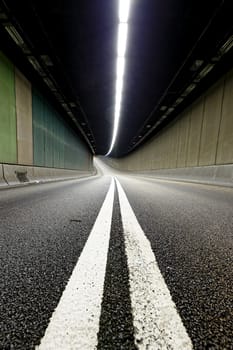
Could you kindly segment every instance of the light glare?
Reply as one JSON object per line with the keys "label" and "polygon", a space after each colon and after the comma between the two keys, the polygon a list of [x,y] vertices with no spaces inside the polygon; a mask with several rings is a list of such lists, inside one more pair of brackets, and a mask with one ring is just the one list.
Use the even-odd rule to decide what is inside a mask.
{"label": "light glare", "polygon": [[130,0],[119,0],[119,23],[118,28],[117,51],[117,55],[116,78],[116,82],[115,101],[114,120],[113,133],[110,147],[108,153],[105,155],[107,156],[111,153],[115,144],[118,132],[120,117],[122,97],[123,87],[123,80],[125,68],[125,56],[127,43],[128,27],[128,22],[130,6]]}
{"label": "light glare", "polygon": [[118,57],[117,62],[117,79],[123,79],[124,72],[125,68],[125,58],[123,57]]}
{"label": "light glare", "polygon": [[120,0],[119,9],[119,21],[122,22],[127,22],[128,20],[129,14],[130,0]]}
{"label": "light glare", "polygon": [[118,78],[116,82],[116,94],[117,96],[120,95],[123,89],[123,80],[122,78]]}
{"label": "light glare", "polygon": [[128,24],[126,23],[120,23],[118,29],[118,39],[117,52],[118,56],[123,57],[125,56],[126,48],[127,39],[128,29]]}
{"label": "light glare", "polygon": [[120,93],[116,95],[115,102],[115,111],[118,106],[118,109],[120,109],[122,97],[122,94]]}

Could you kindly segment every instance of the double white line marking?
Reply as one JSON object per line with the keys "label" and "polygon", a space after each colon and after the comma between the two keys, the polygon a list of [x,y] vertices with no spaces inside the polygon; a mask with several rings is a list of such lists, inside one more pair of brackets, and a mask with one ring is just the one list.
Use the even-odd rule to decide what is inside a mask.
{"label": "double white line marking", "polygon": [[[52,316],[49,324],[38,350],[92,350],[97,349],[97,336],[99,329],[99,324],[109,243],[114,199],[115,182],[113,178],[110,187],[92,230],[59,303]],[[135,331],[135,343],[139,349],[161,350],[166,349],[188,350],[192,349],[192,344],[182,323],[164,280],[160,272],[149,242],[139,224],[123,190],[118,180],[116,181],[119,197],[125,242],[125,246],[128,264],[130,284],[130,293],[134,327]]]}

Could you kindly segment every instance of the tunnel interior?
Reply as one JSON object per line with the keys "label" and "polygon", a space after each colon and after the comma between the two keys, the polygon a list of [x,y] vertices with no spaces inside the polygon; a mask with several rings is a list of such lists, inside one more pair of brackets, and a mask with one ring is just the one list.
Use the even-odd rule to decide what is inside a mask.
{"label": "tunnel interior", "polygon": [[[107,153],[112,138],[113,126],[116,71],[116,53],[118,10],[118,0],[107,2],[103,0],[96,2],[90,0],[72,1],[53,0],[46,2],[37,0],[27,1],[0,1],[0,29],[1,49],[23,73],[49,100],[80,137],[84,139],[93,154],[103,155]],[[130,6],[128,42],[125,71],[125,79],[119,129],[119,134],[111,156],[116,157],[125,156],[157,134],[163,129],[220,77],[232,67],[232,2],[219,0],[201,2],[197,1],[170,0],[165,2],[133,0]]]}

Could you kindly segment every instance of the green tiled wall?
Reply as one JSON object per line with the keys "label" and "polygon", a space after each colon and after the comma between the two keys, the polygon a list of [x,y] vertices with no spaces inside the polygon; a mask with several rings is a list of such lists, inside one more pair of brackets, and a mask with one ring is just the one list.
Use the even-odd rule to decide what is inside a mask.
{"label": "green tiled wall", "polygon": [[10,61],[0,52],[0,162],[11,163],[17,163],[17,154],[16,115],[15,90],[14,73],[14,67]]}
{"label": "green tiled wall", "polygon": [[59,115],[37,91],[33,89],[32,94],[32,104],[33,126],[33,139],[34,161],[34,165],[39,166],[72,169],[77,169],[84,170],[88,168],[90,157],[88,149],[77,137],[65,122],[61,119]]}

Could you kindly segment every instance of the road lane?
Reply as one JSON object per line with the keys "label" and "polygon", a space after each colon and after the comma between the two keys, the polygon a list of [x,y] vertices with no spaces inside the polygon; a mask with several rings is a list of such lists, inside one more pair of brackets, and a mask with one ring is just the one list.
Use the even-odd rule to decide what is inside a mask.
{"label": "road lane", "polygon": [[125,239],[125,245],[128,263],[133,320],[135,331],[135,339],[139,350],[149,349],[158,350],[174,349],[193,350],[192,344],[180,318],[165,282],[160,272],[153,252],[149,241],[146,237],[131,207],[118,179],[117,185],[121,210],[121,214]]}
{"label": "road lane", "polygon": [[[136,218],[150,243],[160,270],[181,318],[192,341],[195,350],[209,349],[218,350],[233,349],[233,306],[233,273],[232,269],[233,251],[233,220],[232,215],[233,189],[227,188],[141,178],[135,176],[121,175],[118,171],[115,175],[122,185]],[[0,243],[1,247],[0,262],[1,283],[0,310],[0,349],[34,349],[44,334],[49,322],[49,318],[58,304],[63,291],[81,254],[108,191],[114,171],[110,170],[107,176],[101,176],[90,179],[32,186],[9,190],[0,191]],[[110,246],[105,279],[105,288],[101,311],[98,349],[134,349],[132,329],[135,325],[129,315],[131,305],[133,306],[132,294],[126,292],[129,288],[130,263],[127,255],[128,273],[126,263],[127,229],[122,227],[129,216],[125,210],[121,214],[117,198],[115,198],[111,231]],[[137,337],[136,329],[134,327],[134,340],[136,348],[140,348]],[[147,319],[141,327],[146,332]],[[180,350],[180,346],[173,343],[173,348]],[[114,320],[119,312],[119,320]],[[121,283],[126,283],[121,289]],[[169,321],[164,325],[169,327]]]}
{"label": "road lane", "polygon": [[14,189],[0,192],[0,245],[1,249],[0,260],[0,349],[33,349],[43,335],[51,315],[58,302],[86,241],[100,209],[110,184],[111,177],[104,177],[75,181],[69,181]]}
{"label": "road lane", "polygon": [[138,349],[135,344],[137,342],[135,338],[135,328],[133,322],[130,293],[129,276],[125,246],[124,233],[123,229],[119,199],[117,188],[115,188],[115,193],[113,214],[107,264],[105,277],[104,290],[101,311],[100,323],[98,337],[98,350],[122,349],[133,350]]}
{"label": "road lane", "polygon": [[233,234],[233,214],[232,210],[233,202],[233,189],[168,181],[159,181],[143,178],[120,176],[119,178],[141,227],[150,241],[160,269],[169,288],[171,294],[193,343],[195,349],[233,349]]}
{"label": "road lane", "polygon": [[114,181],[112,178],[110,187],[91,232],[66,287],[56,308],[51,318],[50,322],[40,345],[37,349],[42,350],[55,349],[53,350],[74,349],[87,350],[96,348],[98,342],[97,335],[99,328],[99,321],[101,309],[101,302],[103,293],[105,273],[111,228],[112,215],[114,196]]}

